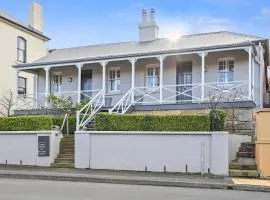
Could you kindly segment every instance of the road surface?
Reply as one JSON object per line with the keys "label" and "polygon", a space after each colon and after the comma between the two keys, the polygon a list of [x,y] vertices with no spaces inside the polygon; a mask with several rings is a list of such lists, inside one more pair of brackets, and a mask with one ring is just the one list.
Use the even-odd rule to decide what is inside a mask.
{"label": "road surface", "polygon": [[262,200],[270,200],[270,193],[236,191],[225,190],[203,189],[190,188],[168,187],[141,186],[131,185],[104,184],[96,183],[65,182],[54,181],[32,180],[8,179],[0,179],[0,199],[7,200],[92,200],[90,199],[97,200],[255,200],[253,199]]}

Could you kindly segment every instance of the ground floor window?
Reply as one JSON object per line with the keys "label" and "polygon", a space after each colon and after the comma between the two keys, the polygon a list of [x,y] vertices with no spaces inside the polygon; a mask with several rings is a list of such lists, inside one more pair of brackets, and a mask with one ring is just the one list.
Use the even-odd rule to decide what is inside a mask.
{"label": "ground floor window", "polygon": [[120,68],[111,68],[109,71],[109,81],[108,79],[109,85],[109,91],[112,92],[120,91]]}
{"label": "ground floor window", "polygon": [[26,82],[27,84],[27,79],[23,77],[20,77],[19,75],[18,80],[18,94],[26,94],[27,90],[26,88],[27,86]]}
{"label": "ground floor window", "polygon": [[225,58],[223,59],[219,59],[218,63],[219,67],[218,78],[218,82],[224,82],[222,83],[230,82],[234,81],[234,68],[235,62],[233,58]]}
{"label": "ground floor window", "polygon": [[54,75],[52,81],[52,90],[53,90],[52,92],[56,93],[61,92],[62,84],[62,75]]}
{"label": "ground floor window", "polygon": [[158,66],[150,66],[152,67],[147,67],[147,74],[146,78],[147,88],[154,88],[159,86],[160,78],[159,79],[160,75],[160,70]]}

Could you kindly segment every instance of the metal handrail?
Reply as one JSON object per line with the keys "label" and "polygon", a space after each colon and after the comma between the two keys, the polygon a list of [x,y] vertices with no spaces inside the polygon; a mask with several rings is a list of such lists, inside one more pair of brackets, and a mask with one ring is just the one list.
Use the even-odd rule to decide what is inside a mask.
{"label": "metal handrail", "polygon": [[[78,111],[77,112],[77,130],[78,130],[82,127],[84,127],[93,120],[95,116],[103,106],[104,104],[104,91],[102,90],[93,97],[83,108]],[[83,115],[82,119],[80,119],[81,117],[81,115]]]}

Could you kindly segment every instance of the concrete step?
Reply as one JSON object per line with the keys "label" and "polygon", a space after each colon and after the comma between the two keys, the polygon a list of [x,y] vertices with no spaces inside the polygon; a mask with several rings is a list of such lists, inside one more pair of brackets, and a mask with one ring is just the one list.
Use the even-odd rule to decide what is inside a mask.
{"label": "concrete step", "polygon": [[74,163],[52,163],[50,166],[50,167],[55,168],[74,168]]}
{"label": "concrete step", "polygon": [[241,177],[254,178],[258,178],[259,176],[259,174],[257,170],[244,170],[232,169],[228,171],[230,172],[229,173],[231,177]]}
{"label": "concrete step", "polygon": [[229,165],[229,169],[245,170],[257,170],[257,165],[255,164],[247,165],[236,162],[231,162]]}
{"label": "concrete step", "polygon": [[73,139],[69,138],[64,139],[66,138],[62,139],[61,142],[65,142],[69,143],[67,142],[74,143],[75,141],[73,137]]}
{"label": "concrete step", "polygon": [[237,157],[240,158],[238,157],[249,158],[255,158],[255,152],[237,152]]}
{"label": "concrete step", "polygon": [[60,154],[74,154],[74,149],[60,149]]}
{"label": "concrete step", "polygon": [[255,143],[249,142],[243,142],[245,143],[241,143],[241,147],[251,147],[255,148]]}
{"label": "concrete step", "polygon": [[54,163],[74,163],[74,159],[64,158],[56,158]]}
{"label": "concrete step", "polygon": [[61,148],[62,146],[65,147],[74,147],[76,145],[73,143],[65,143],[61,142],[60,144]]}
{"label": "concrete step", "polygon": [[58,154],[57,158],[58,157],[74,157],[74,153],[62,153]]}
{"label": "concrete step", "polygon": [[255,153],[255,147],[241,146],[240,145],[238,153],[239,152],[248,152]]}
{"label": "concrete step", "polygon": [[245,165],[256,165],[256,162],[254,158],[250,158],[240,157],[238,158],[232,162],[237,162],[242,164]]}

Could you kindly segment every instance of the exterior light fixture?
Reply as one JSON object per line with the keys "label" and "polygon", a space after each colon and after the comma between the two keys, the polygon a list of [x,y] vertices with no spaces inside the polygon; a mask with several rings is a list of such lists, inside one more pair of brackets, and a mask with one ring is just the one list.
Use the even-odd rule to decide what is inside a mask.
{"label": "exterior light fixture", "polygon": [[69,77],[68,80],[68,82],[72,82],[72,77]]}

